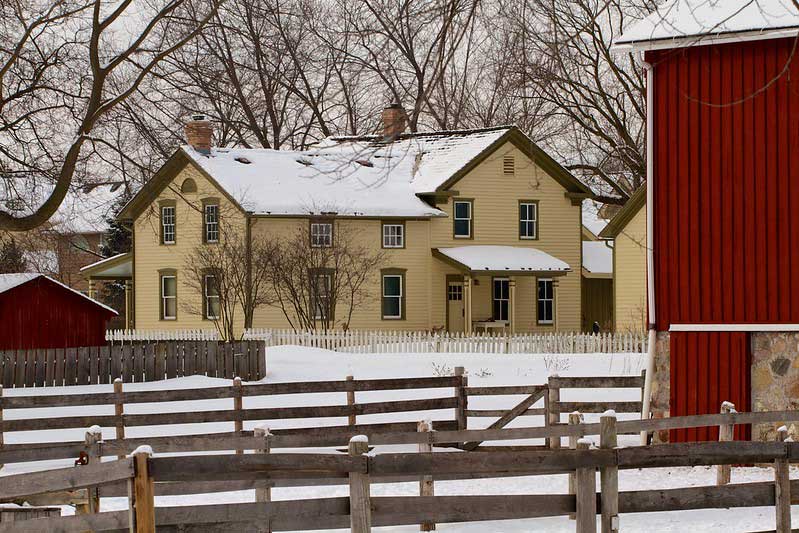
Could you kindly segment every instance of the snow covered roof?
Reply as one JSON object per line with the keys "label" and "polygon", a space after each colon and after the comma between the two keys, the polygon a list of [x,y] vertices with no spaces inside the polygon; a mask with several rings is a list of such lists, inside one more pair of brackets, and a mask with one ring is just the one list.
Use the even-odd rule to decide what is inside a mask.
{"label": "snow covered roof", "polygon": [[115,315],[118,315],[117,311],[95,300],[80,292],[75,290],[60,282],[50,277],[40,273],[11,273],[7,274],[0,274],[0,294],[38,278],[42,277],[70,291],[111,312]]}
{"label": "snow covered roof", "polygon": [[131,278],[133,273],[132,258],[133,256],[131,252],[118,254],[107,258],[105,258],[80,268],[80,271],[91,276],[116,277],[120,279],[125,278]]}
{"label": "snow covered roof", "polygon": [[467,246],[434,249],[437,254],[455,263],[462,268],[474,272],[486,271],[491,272],[526,273],[524,272],[535,273],[546,272],[551,274],[558,273],[565,273],[571,271],[570,266],[565,262],[536,248],[492,245],[473,245]]}
{"label": "snow covered roof", "polygon": [[672,0],[665,3],[647,17],[628,28],[614,44],[615,48],[668,48],[715,42],[720,38],[728,38],[733,41],[769,37],[774,38],[796,35],[799,25],[799,11],[791,0]]}
{"label": "snow covered roof", "polygon": [[587,273],[595,275],[612,275],[613,271],[613,262],[612,249],[603,241],[582,241],[583,251],[583,268]]}
{"label": "snow covered roof", "polygon": [[599,216],[597,204],[593,201],[587,200],[582,203],[582,224],[595,235],[598,235],[604,228],[607,224],[607,220]]}

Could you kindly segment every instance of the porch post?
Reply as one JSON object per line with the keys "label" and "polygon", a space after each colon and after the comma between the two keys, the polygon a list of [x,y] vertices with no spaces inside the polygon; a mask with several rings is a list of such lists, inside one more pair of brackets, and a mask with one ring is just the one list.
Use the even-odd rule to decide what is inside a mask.
{"label": "porch post", "polygon": [[464,276],[463,286],[464,300],[464,329],[465,333],[470,334],[472,333],[472,296],[471,292],[472,282],[472,277],[468,274]]}
{"label": "porch post", "polygon": [[131,303],[131,296],[132,280],[125,280],[125,326],[126,330],[130,330],[132,322]]}
{"label": "porch post", "polygon": [[553,331],[558,331],[559,322],[558,318],[559,312],[559,300],[558,296],[559,290],[558,291],[559,282],[559,278],[555,277],[552,281],[553,289]]}
{"label": "porch post", "polygon": [[93,299],[95,299],[95,291],[94,280],[90,277],[88,280],[88,296]]}
{"label": "porch post", "polygon": [[511,335],[515,333],[515,323],[516,319],[515,306],[515,302],[516,280],[512,275],[509,279],[509,311],[510,331]]}

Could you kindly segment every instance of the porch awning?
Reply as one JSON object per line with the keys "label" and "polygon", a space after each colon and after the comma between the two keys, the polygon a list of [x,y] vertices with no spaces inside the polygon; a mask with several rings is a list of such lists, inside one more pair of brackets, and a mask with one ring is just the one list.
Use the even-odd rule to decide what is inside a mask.
{"label": "porch awning", "polygon": [[111,280],[128,279],[132,278],[132,253],[129,252],[106,258],[81,268],[80,271],[86,278],[92,279]]}
{"label": "porch awning", "polygon": [[567,263],[553,256],[535,248],[529,247],[500,246],[492,245],[473,245],[467,246],[444,248],[433,248],[433,255],[439,259],[452,265],[460,270],[476,273],[500,273],[522,275],[534,275],[545,274],[551,276],[564,275],[572,270]]}

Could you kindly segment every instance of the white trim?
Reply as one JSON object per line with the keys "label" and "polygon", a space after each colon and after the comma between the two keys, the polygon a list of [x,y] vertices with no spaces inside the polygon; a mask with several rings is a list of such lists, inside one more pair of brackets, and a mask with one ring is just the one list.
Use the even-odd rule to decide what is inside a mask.
{"label": "white trim", "polygon": [[[177,280],[176,274],[163,274],[160,276],[161,288],[161,319],[170,321],[177,320]],[[175,280],[175,295],[167,295],[165,288],[165,279],[171,279]],[[167,300],[173,300],[175,303],[175,315],[167,315],[167,305],[166,307]]]}
{"label": "white trim", "polygon": [[[404,248],[405,246],[404,224],[400,223],[382,223],[382,248]],[[398,244],[387,244],[386,238],[393,238]],[[392,235],[390,231],[387,235],[386,230],[389,229],[393,229],[399,228],[399,231]]]}
{"label": "white trim", "polygon": [[[453,200],[453,219],[455,222],[460,221],[468,221],[468,234],[457,234],[455,230],[455,226],[453,222],[453,238],[458,239],[468,239],[472,238],[473,212],[473,200]],[[457,204],[463,204],[468,205],[468,216],[465,218],[457,216]]]}
{"label": "white trim", "polygon": [[726,33],[713,35],[709,34],[656,39],[652,40],[643,40],[623,42],[617,42],[612,45],[613,52],[649,51],[697,46],[716,45],[728,43],[736,43],[794,37],[799,33],[799,28],[786,28],[770,30],[760,30]]}
{"label": "white trim", "polygon": [[[382,297],[384,300],[389,298],[398,300],[399,304],[399,314],[395,315],[387,315],[384,313],[384,309],[381,309],[382,320],[399,320],[403,318],[402,309],[402,305],[404,297],[403,276],[400,274],[382,274]],[[399,294],[395,295],[386,295],[386,278],[397,278],[399,281]]]}
{"label": "white trim", "polygon": [[799,331],[799,324],[778,324],[771,323],[767,324],[671,324],[669,330],[675,332],[788,332]]}

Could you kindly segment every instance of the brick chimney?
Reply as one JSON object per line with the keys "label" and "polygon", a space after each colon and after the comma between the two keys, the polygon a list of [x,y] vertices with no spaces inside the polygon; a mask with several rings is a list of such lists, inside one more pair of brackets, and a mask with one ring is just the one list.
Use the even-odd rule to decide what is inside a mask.
{"label": "brick chimney", "polygon": [[198,114],[192,116],[190,121],[186,123],[184,131],[187,142],[198,152],[205,154],[210,154],[211,140],[213,129],[211,122],[207,119],[205,115]]}
{"label": "brick chimney", "polygon": [[394,139],[406,130],[407,122],[407,115],[401,104],[397,103],[393,103],[382,110],[383,129],[384,127],[383,135],[386,140]]}

